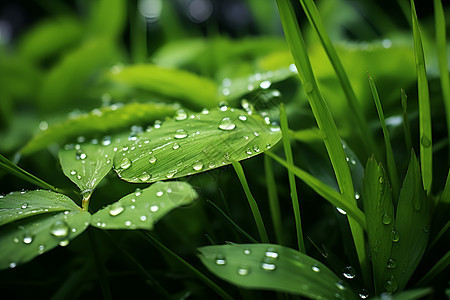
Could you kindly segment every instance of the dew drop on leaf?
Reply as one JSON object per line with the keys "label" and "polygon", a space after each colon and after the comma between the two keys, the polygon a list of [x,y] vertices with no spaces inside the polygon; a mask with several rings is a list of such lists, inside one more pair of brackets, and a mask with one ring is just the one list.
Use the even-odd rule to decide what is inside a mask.
{"label": "dew drop on leaf", "polygon": [[261,150],[260,149],[258,145],[254,145],[253,147],[253,151],[256,153],[257,153]]}
{"label": "dew drop on leaf", "polygon": [[144,215],[140,217],[141,222],[142,221],[146,221],[147,219],[148,218]]}
{"label": "dew drop on leaf", "polygon": [[182,139],[187,137],[188,136],[187,132],[183,129],[178,129],[180,130],[177,130],[174,136],[177,139]]}
{"label": "dew drop on leaf", "polygon": [[386,266],[388,269],[392,269],[396,268],[397,264],[396,260],[392,258],[389,258],[389,259]]}
{"label": "dew drop on leaf", "polygon": [[119,164],[120,168],[124,169],[128,169],[131,165],[132,164],[131,160],[125,157],[125,158],[122,159]]}
{"label": "dew drop on leaf", "polygon": [[351,266],[346,266],[343,271],[343,276],[348,279],[352,279],[356,276],[354,268]]}
{"label": "dew drop on leaf", "polygon": [[150,211],[153,212],[157,212],[159,210],[159,206],[157,205],[154,205],[150,206]]}
{"label": "dew drop on leaf", "polygon": [[144,172],[138,177],[139,179],[140,180],[144,182],[150,179],[151,177],[151,175],[145,172]]}
{"label": "dew drop on leaf", "polygon": [[244,115],[240,115],[238,118],[240,119],[238,120],[245,121],[247,120],[247,117]]}
{"label": "dew drop on leaf", "polygon": [[250,272],[250,268],[247,266],[243,265],[239,267],[237,271],[238,275],[245,276],[249,274]]}
{"label": "dew drop on leaf", "polygon": [[177,110],[176,113],[175,120],[179,121],[184,120],[188,119],[187,118],[187,114],[185,110],[181,109]]}
{"label": "dew drop on leaf", "polygon": [[428,137],[424,135],[424,137],[423,135],[420,141],[422,146],[426,148],[427,148],[431,146],[431,141]]}
{"label": "dew drop on leaf", "polygon": [[124,225],[128,227],[131,226],[132,222],[131,224],[131,221],[126,221],[125,220]]}
{"label": "dew drop on leaf", "polygon": [[273,248],[270,248],[266,250],[264,254],[267,258],[276,259],[277,259],[279,255]]}
{"label": "dew drop on leaf", "polygon": [[235,129],[236,127],[236,126],[231,120],[229,117],[224,117],[219,123],[218,128],[225,131],[229,131]]}
{"label": "dew drop on leaf", "polygon": [[276,265],[272,263],[266,262],[263,261],[261,264],[261,268],[267,271],[274,271],[276,269]]}
{"label": "dew drop on leaf", "polygon": [[117,202],[112,204],[110,210],[109,209],[109,214],[112,216],[116,216],[122,213],[125,209],[122,204],[123,203]]}
{"label": "dew drop on leaf", "polygon": [[14,262],[10,262],[12,263],[9,263],[9,266],[11,269],[16,267],[17,265],[18,264]]}
{"label": "dew drop on leaf", "polygon": [[398,287],[398,284],[396,280],[392,275],[389,279],[384,282],[384,286],[385,290],[389,293],[392,293],[396,291]]}
{"label": "dew drop on leaf", "polygon": [[251,254],[251,250],[249,249],[244,249],[243,253],[246,255],[250,255]]}
{"label": "dew drop on leaf", "polygon": [[400,237],[399,232],[395,229],[393,229],[390,234],[391,240],[394,242],[398,242]]}
{"label": "dew drop on leaf", "polygon": [[150,164],[154,164],[156,161],[157,160],[155,156],[153,154],[151,157],[150,155],[149,162]]}
{"label": "dew drop on leaf", "polygon": [[319,271],[320,273],[320,269],[318,264],[314,264],[312,267],[312,269],[313,271],[318,273]]}
{"label": "dew drop on leaf", "polygon": [[369,294],[367,290],[366,289],[362,289],[360,293],[357,295],[361,298],[359,299],[367,299],[369,296]]}
{"label": "dew drop on leaf", "polygon": [[386,225],[390,224],[392,221],[392,216],[386,212],[386,213],[383,214],[382,219],[382,223]]}
{"label": "dew drop on leaf", "polygon": [[253,153],[251,149],[249,148],[247,148],[246,153],[247,155],[251,155]]}
{"label": "dew drop on leaf", "polygon": [[193,169],[196,171],[201,171],[203,168],[203,163],[201,161],[197,161],[193,166]]}
{"label": "dew drop on leaf", "polygon": [[70,228],[66,222],[62,220],[58,220],[51,226],[50,231],[51,235],[52,235],[59,238],[66,237],[69,233]]}
{"label": "dew drop on leaf", "polygon": [[179,148],[181,146],[177,143],[174,143],[172,147],[173,150],[175,150]]}
{"label": "dew drop on leaf", "polygon": [[69,244],[69,240],[63,240],[59,242],[59,245],[63,247],[67,246]]}
{"label": "dew drop on leaf", "polygon": [[215,259],[215,263],[218,265],[226,265],[226,260],[224,256],[222,255],[217,255]]}
{"label": "dew drop on leaf", "polygon": [[344,287],[343,282],[344,281],[340,280],[339,281],[335,283],[336,287],[341,290],[345,290],[345,285]]}
{"label": "dew drop on leaf", "polygon": [[348,213],[346,211],[341,208],[337,207],[336,206],[336,210],[341,214],[345,215]]}
{"label": "dew drop on leaf", "polygon": [[22,209],[26,209],[28,207],[28,203],[23,203],[21,207]]}
{"label": "dew drop on leaf", "polygon": [[177,170],[173,170],[169,171],[166,175],[166,177],[170,179],[171,178],[177,173]]}
{"label": "dew drop on leaf", "polygon": [[161,190],[157,192],[156,191],[156,196],[160,197],[165,193]]}

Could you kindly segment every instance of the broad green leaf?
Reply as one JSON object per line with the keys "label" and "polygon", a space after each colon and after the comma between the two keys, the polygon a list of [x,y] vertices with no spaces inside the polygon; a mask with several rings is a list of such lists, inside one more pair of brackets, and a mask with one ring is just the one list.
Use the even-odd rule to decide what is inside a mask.
{"label": "broad green leaf", "polygon": [[143,90],[150,93],[170,98],[181,102],[186,106],[197,108],[208,107],[213,107],[218,103],[217,96],[217,86],[213,81],[205,77],[201,77],[195,74],[180,70],[164,68],[149,64],[144,64],[140,65],[135,65],[114,69],[108,74],[108,78],[115,84],[122,88],[134,90]]}
{"label": "broad green leaf", "polygon": [[80,22],[70,17],[61,17],[59,18],[46,20],[32,27],[31,30],[26,33],[21,40],[18,49],[22,57],[23,57],[34,62],[38,62],[56,55],[67,47],[69,47],[76,43],[81,39],[82,29]]}
{"label": "broad green leaf", "polygon": [[412,153],[409,166],[400,192],[395,221],[395,227],[392,232],[391,237],[393,242],[392,246],[391,255],[383,276],[384,284],[385,289],[389,292],[401,291],[405,287],[424,254],[428,241],[432,207],[431,198],[428,198],[424,190],[422,182],[419,163],[413,151]]}
{"label": "broad green leaf", "polygon": [[159,219],[178,206],[190,204],[197,198],[197,193],[188,183],[177,181],[169,182],[158,182],[145,189],[137,189],[134,193],[127,195],[116,202],[100,210],[93,215],[91,221],[92,226],[104,229],[145,229],[150,230]]}
{"label": "broad green leaf", "polygon": [[63,195],[47,191],[31,191],[24,194],[17,192],[7,195],[0,199],[2,220],[9,223],[1,226],[0,235],[0,269],[13,268],[20,264],[24,263],[43,253],[48,251],[59,245],[65,246],[73,239],[84,231],[89,224],[91,215],[74,204],[72,200]]}
{"label": "broad green leaf", "polygon": [[278,142],[282,136],[278,126],[267,125],[261,117],[256,115],[250,115],[243,111],[222,106],[220,109],[216,108],[209,111],[205,110],[201,113],[191,114],[184,111],[179,111],[175,119],[157,125],[154,129],[144,132],[138,136],[138,139],[117,152],[114,158],[114,167],[119,176],[126,181],[139,183],[144,182],[152,182],[165,179],[181,177],[205,171],[229,164],[233,161],[239,161],[260,154]]}
{"label": "broad green leaf", "polygon": [[392,194],[388,179],[381,164],[378,164],[373,155],[367,162],[364,174],[362,196],[367,225],[367,233],[369,241],[369,249],[372,259],[372,267],[376,291],[379,292],[383,291],[382,276],[386,268],[390,256],[392,244],[391,235],[394,228],[394,208],[392,200]]}
{"label": "broad green leaf", "polygon": [[240,287],[279,291],[302,295],[314,299],[333,299],[337,298],[348,299],[358,299],[344,282],[322,263],[298,251],[280,245],[268,244],[229,244],[227,245],[209,246],[198,248],[200,252],[199,257],[208,269],[217,276]]}
{"label": "broad green leaf", "polygon": [[106,135],[113,131],[134,125],[147,124],[153,122],[157,119],[163,119],[174,114],[179,107],[175,105],[162,104],[149,102],[151,103],[131,103],[120,106],[114,105],[92,110],[91,112],[71,118],[61,123],[49,126],[48,129],[37,134],[22,150],[22,154],[30,154],[47,146],[52,143],[58,142],[62,143],[72,138],[89,135],[100,134]]}
{"label": "broad green leaf", "polygon": [[13,192],[9,194],[0,196],[0,226],[8,223],[32,216],[40,214],[62,211],[71,210],[75,211],[81,207],[79,207],[65,195],[45,190],[35,190],[33,191]]}
{"label": "broad green leaf", "polygon": [[118,38],[122,32],[126,23],[127,9],[126,5],[128,1],[122,0],[98,0],[96,1],[90,1],[91,9],[87,27],[87,34],[94,37],[106,37],[111,39]]}

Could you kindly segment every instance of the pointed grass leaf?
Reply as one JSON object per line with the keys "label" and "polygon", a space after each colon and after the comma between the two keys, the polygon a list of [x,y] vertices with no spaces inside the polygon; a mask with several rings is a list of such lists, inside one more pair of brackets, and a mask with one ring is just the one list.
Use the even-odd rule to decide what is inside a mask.
{"label": "pointed grass leaf", "polygon": [[274,145],[281,139],[281,133],[279,127],[274,125],[268,125],[260,116],[250,115],[243,111],[223,106],[219,109],[214,109],[195,114],[182,113],[173,120],[158,124],[154,128],[139,135],[137,140],[129,144],[114,155],[114,167],[119,176],[126,181],[138,183],[155,181],[186,176],[198,173],[229,164],[233,161],[239,161],[260,154]]}
{"label": "pointed grass leaf", "polygon": [[208,269],[217,276],[240,287],[255,289],[272,290],[296,294],[315,299],[353,299],[357,298],[346,284],[322,263],[298,251],[280,245],[268,244],[227,244],[229,245],[208,246],[199,248],[199,258]]}
{"label": "pointed grass leaf", "polygon": [[346,141],[342,141],[344,151],[346,155],[346,160],[349,166],[351,174],[354,187],[355,195],[355,199],[358,200],[360,199],[362,192],[362,180],[364,172],[364,168],[362,164],[357,156],[351,148],[344,142]]}
{"label": "pointed grass leaf", "polygon": [[211,107],[215,106],[218,102],[216,95],[217,89],[216,83],[205,77],[201,77],[195,74],[180,70],[165,68],[149,64],[143,64],[124,67],[120,69],[114,69],[108,76],[109,80],[116,85],[130,89],[141,90],[173,99],[181,102],[187,106],[196,108]]}
{"label": "pointed grass leaf", "polygon": [[369,241],[369,249],[372,259],[372,266],[376,292],[380,292],[383,290],[382,277],[383,273],[386,268],[390,256],[392,244],[391,235],[394,229],[394,208],[392,200],[392,193],[390,188],[389,181],[381,164],[378,164],[373,156],[367,161],[363,179],[363,192],[362,197],[367,225],[367,233]]}
{"label": "pointed grass leaf", "polygon": [[92,216],[91,223],[92,226],[104,229],[143,229],[150,230],[158,220],[175,208],[179,206],[190,204],[197,198],[197,192],[187,183],[179,181],[172,181],[170,182],[158,182],[145,189],[138,189],[133,193],[127,195],[116,202],[98,211]]}
{"label": "pointed grass leaf", "polygon": [[427,197],[422,182],[419,162],[412,150],[409,166],[400,192],[395,221],[395,227],[391,236],[392,244],[391,256],[389,260],[383,276],[384,284],[385,289],[389,292],[401,291],[406,285],[420,261],[425,251],[428,241],[432,207],[431,198]]}
{"label": "pointed grass leaf", "polygon": [[0,269],[13,268],[32,259],[37,256],[54,248],[59,245],[65,246],[73,239],[84,231],[89,224],[91,215],[74,204],[72,200],[63,195],[47,191],[39,190],[24,193],[16,192],[6,195],[0,199],[2,223],[0,234]]}
{"label": "pointed grass leaf", "polygon": [[164,119],[165,117],[172,116],[179,107],[176,105],[163,104],[148,102],[150,103],[131,103],[121,106],[113,105],[92,110],[91,112],[68,119],[61,123],[49,126],[47,130],[39,132],[22,150],[22,154],[30,154],[47,146],[52,143],[67,141],[72,138],[97,134],[107,134],[111,132],[122,128],[126,128],[133,125],[148,124],[158,119]]}

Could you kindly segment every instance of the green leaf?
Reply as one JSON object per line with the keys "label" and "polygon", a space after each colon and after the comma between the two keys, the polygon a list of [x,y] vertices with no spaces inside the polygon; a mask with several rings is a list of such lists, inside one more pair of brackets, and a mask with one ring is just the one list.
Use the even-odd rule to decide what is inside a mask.
{"label": "green leaf", "polygon": [[199,257],[208,269],[217,276],[240,287],[256,289],[273,290],[302,295],[314,299],[333,299],[340,297],[347,299],[353,299],[357,298],[346,284],[322,263],[302,253],[280,245],[268,244],[227,244],[229,245],[209,246],[198,248],[200,252]]}
{"label": "green leaf", "polygon": [[87,31],[88,34],[94,37],[106,37],[111,39],[118,38],[122,32],[123,28],[126,23],[127,1],[123,0],[100,0],[89,2],[92,6],[88,22]]}
{"label": "green leaf", "polygon": [[376,292],[378,293],[383,291],[383,280],[382,276],[386,268],[390,256],[392,244],[391,236],[394,226],[394,208],[392,200],[392,192],[389,183],[389,181],[381,164],[378,164],[373,155],[367,162],[364,174],[363,183],[363,192],[362,197],[367,225],[367,233],[369,241],[369,249],[372,259],[372,266]]}
{"label": "green leaf", "polygon": [[108,78],[115,84],[122,88],[138,90],[142,90],[173,99],[181,102],[186,106],[197,108],[212,107],[218,103],[217,92],[217,88],[216,83],[205,77],[201,77],[195,74],[180,70],[164,68],[149,64],[144,64],[140,65],[135,65],[124,67],[120,69],[114,69],[108,74]]}
{"label": "green leaf", "polygon": [[425,251],[428,241],[432,207],[431,198],[428,198],[424,190],[422,183],[419,163],[413,151],[412,153],[409,166],[400,192],[397,210],[395,220],[395,227],[391,235],[392,245],[391,256],[383,276],[384,284],[385,289],[389,292],[401,291],[406,285],[420,261]]}
{"label": "green leaf", "polygon": [[191,204],[198,196],[195,190],[187,183],[179,181],[173,181],[169,182],[158,182],[145,189],[138,189],[133,193],[127,195],[116,202],[98,211],[92,216],[91,223],[92,226],[104,229],[152,229],[155,223],[173,209],[179,206],[184,205]]}
{"label": "green leaf", "polygon": [[90,214],[79,207],[69,198],[63,195],[48,191],[40,190],[23,193],[15,192],[7,195],[0,198],[0,219],[2,224],[0,234],[0,269],[13,268],[17,265],[24,263],[43,253],[48,251],[59,245],[65,246],[73,239],[84,231],[89,224],[90,218]]}
{"label": "green leaf", "polygon": [[260,116],[250,115],[243,111],[223,106],[219,109],[214,109],[195,114],[190,114],[184,111],[180,111],[174,120],[167,121],[153,129],[140,134],[137,140],[129,144],[121,150],[117,152],[114,158],[114,167],[119,176],[126,181],[139,183],[144,182],[152,182],[165,179],[181,177],[208,170],[229,164],[233,161],[239,161],[260,154],[278,142],[281,137],[279,126],[267,125]]}
{"label": "green leaf", "polygon": [[396,294],[395,295],[394,297],[391,297],[385,294],[383,294],[379,297],[372,298],[370,299],[377,300],[393,299],[398,300],[407,300],[424,299],[425,297],[433,292],[433,289],[429,287],[425,288],[423,288],[404,291]]}
{"label": "green leaf", "polygon": [[98,134],[107,134],[118,129],[126,128],[132,125],[147,124],[153,122],[157,119],[163,119],[174,114],[179,107],[175,105],[153,103],[131,103],[121,106],[114,105],[92,110],[91,112],[71,118],[61,123],[49,126],[48,130],[42,131],[33,138],[22,150],[22,154],[30,154],[47,146],[52,143],[58,142],[62,143],[72,138],[89,135]]}

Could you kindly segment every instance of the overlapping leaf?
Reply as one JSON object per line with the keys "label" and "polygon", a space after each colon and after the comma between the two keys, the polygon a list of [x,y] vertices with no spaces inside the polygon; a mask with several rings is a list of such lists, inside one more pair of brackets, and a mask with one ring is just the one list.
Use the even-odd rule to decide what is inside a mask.
{"label": "overlapping leaf", "polygon": [[59,245],[65,246],[73,239],[84,231],[89,224],[91,215],[87,212],[83,211],[70,199],[64,195],[42,190],[25,192],[16,192],[3,196],[0,200],[0,214],[1,218],[0,243],[0,269],[13,268],[18,265],[26,262],[39,255],[50,250]]}
{"label": "overlapping leaf", "polygon": [[112,105],[112,106],[95,109],[89,113],[80,115],[74,118],[69,119],[65,122],[54,125],[36,135],[22,150],[22,154],[29,154],[45,147],[52,143],[66,141],[71,138],[79,136],[97,134],[107,134],[112,131],[123,128],[144,123],[150,123],[158,119],[163,119],[174,114],[178,107],[175,105],[152,103],[130,103],[122,106]]}
{"label": "overlapping leaf", "polygon": [[229,164],[233,161],[239,161],[260,154],[278,142],[281,137],[280,131],[278,126],[266,124],[260,116],[250,115],[243,111],[222,106],[221,108],[190,115],[186,112],[180,111],[175,119],[156,126],[153,130],[142,133],[136,141],[129,144],[121,150],[117,152],[114,158],[114,167],[119,176],[123,179],[130,182],[149,182],[180,177],[208,170]]}
{"label": "overlapping leaf", "polygon": [[158,182],[145,189],[137,189],[135,192],[124,197],[118,201],[96,212],[92,217],[91,226],[107,229],[145,229],[150,230],[157,221],[173,209],[179,206],[192,203],[197,197],[197,193],[188,183],[176,181],[170,182]]}
{"label": "overlapping leaf", "polygon": [[345,283],[338,278],[335,274],[324,265],[316,260],[300,252],[280,245],[266,244],[228,244],[230,245],[209,246],[198,248],[201,260],[209,270],[217,276],[240,287],[279,291],[302,295],[314,299],[353,299],[357,298]]}

